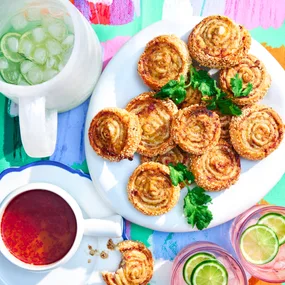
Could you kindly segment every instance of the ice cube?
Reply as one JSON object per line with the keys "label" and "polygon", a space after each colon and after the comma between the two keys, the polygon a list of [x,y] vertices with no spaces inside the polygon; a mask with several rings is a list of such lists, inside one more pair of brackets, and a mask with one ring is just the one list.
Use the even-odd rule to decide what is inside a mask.
{"label": "ice cube", "polygon": [[74,43],[74,35],[68,35],[62,43],[62,46],[64,50],[68,49],[72,47]]}
{"label": "ice cube", "polygon": [[31,54],[33,48],[33,44],[30,40],[26,39],[20,41],[20,52],[22,53],[27,57],[29,57]]}
{"label": "ice cube", "polygon": [[28,23],[26,19],[24,14],[22,13],[20,13],[18,14],[13,17],[12,16],[11,23],[12,26],[16,31],[24,29],[27,25]]}
{"label": "ice cube", "polygon": [[28,21],[40,21],[41,19],[41,14],[40,9],[35,7],[31,7],[26,10],[26,13]]}
{"label": "ice cube", "polygon": [[34,29],[33,28],[32,34],[35,41],[39,43],[40,42],[41,42],[46,38],[46,34],[45,30],[41,27],[39,27]]}
{"label": "ice cube", "polygon": [[48,31],[53,38],[61,42],[62,41],[66,38],[67,34],[67,28],[64,22],[59,20],[52,22],[48,27]]}
{"label": "ice cube", "polygon": [[58,71],[54,69],[48,69],[44,71],[43,80],[46,81],[50,80],[51,79],[57,75],[58,73]]}
{"label": "ice cube", "polygon": [[9,66],[7,59],[5,57],[1,57],[0,60],[0,70],[7,69]]}
{"label": "ice cube", "polygon": [[46,46],[50,55],[53,56],[58,55],[62,53],[62,49],[61,44],[57,41],[53,39],[50,39],[46,41]]}
{"label": "ice cube", "polygon": [[44,64],[46,62],[47,58],[47,50],[43,48],[39,47],[40,48],[36,48],[34,52],[33,58],[36,63],[40,64]]}
{"label": "ice cube", "polygon": [[54,68],[57,62],[55,58],[56,57],[50,56],[52,57],[48,57],[46,63],[46,67],[49,69],[53,68],[53,66]]}
{"label": "ice cube", "polygon": [[14,37],[9,37],[7,40],[7,46],[9,50],[10,51],[16,53],[18,52],[19,46],[19,42],[18,38]]}
{"label": "ice cube", "polygon": [[21,73],[25,75],[26,74],[27,74],[30,69],[35,66],[36,66],[32,61],[26,60],[22,62],[20,68]]}
{"label": "ice cube", "polygon": [[28,71],[27,76],[28,81],[32,84],[38,84],[43,82],[43,72],[39,66],[34,66]]}
{"label": "ice cube", "polygon": [[70,33],[74,34],[74,28],[73,23],[71,17],[67,14],[65,15],[64,16],[64,22],[67,28]]}

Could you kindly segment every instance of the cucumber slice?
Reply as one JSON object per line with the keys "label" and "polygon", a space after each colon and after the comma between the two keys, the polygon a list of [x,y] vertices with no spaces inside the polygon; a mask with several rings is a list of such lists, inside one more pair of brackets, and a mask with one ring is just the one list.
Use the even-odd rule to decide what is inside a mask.
{"label": "cucumber slice", "polygon": [[273,230],[276,234],[278,238],[279,242],[279,245],[281,245],[285,243],[285,218],[282,214],[276,213],[268,213],[260,218],[258,222],[258,224],[262,224],[267,226]]}
{"label": "cucumber slice", "polygon": [[240,249],[245,259],[252,264],[256,264],[260,265],[268,263],[274,259],[278,253],[279,249],[279,241],[277,236],[275,232],[270,228],[264,225],[257,224],[249,227],[243,233],[240,240]]}
{"label": "cucumber slice", "polygon": [[15,84],[17,85],[20,80],[22,75],[21,76],[20,67],[20,63],[16,63],[8,60],[8,68],[4,69],[1,70],[1,74],[4,81],[11,84]]}
{"label": "cucumber slice", "polygon": [[24,58],[19,52],[19,43],[21,36],[20,34],[16,33],[7,33],[2,37],[1,44],[1,49],[5,57],[9,60],[16,63],[20,62],[25,59]]}
{"label": "cucumber slice", "polygon": [[206,260],[201,263],[194,268],[191,278],[191,284],[194,285],[227,285],[228,283],[228,273],[226,269],[222,264],[215,260]]}
{"label": "cucumber slice", "polygon": [[199,252],[199,253],[192,255],[185,263],[183,269],[183,277],[185,282],[189,285],[191,285],[191,276],[194,269],[197,265],[206,260],[214,260],[216,259],[215,256],[205,252]]}

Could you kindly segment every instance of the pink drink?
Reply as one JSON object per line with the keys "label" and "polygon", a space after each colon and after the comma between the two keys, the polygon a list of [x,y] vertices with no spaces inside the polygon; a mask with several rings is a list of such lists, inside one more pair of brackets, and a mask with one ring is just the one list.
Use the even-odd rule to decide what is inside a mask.
{"label": "pink drink", "polygon": [[235,260],[232,256],[223,249],[217,245],[213,243],[207,242],[195,242],[188,246],[183,249],[177,256],[174,261],[172,268],[171,285],[183,285],[187,284],[183,278],[183,268],[185,263],[189,257],[197,253],[201,252],[205,252],[215,256],[220,263],[225,267],[228,273],[228,285],[247,285],[247,280],[246,275],[244,271],[239,262]]}
{"label": "pink drink", "polygon": [[262,265],[256,265],[249,262],[244,259],[242,254],[240,250],[240,239],[243,232],[250,226],[256,224],[260,217],[268,213],[277,213],[285,215],[285,208],[276,206],[267,206],[259,205],[251,208],[247,211],[239,216],[235,219],[232,225],[231,232],[231,240],[232,244],[241,263],[245,269],[252,275],[264,281],[274,283],[278,283],[285,282],[285,244],[280,247],[277,255],[274,260],[269,263]]}

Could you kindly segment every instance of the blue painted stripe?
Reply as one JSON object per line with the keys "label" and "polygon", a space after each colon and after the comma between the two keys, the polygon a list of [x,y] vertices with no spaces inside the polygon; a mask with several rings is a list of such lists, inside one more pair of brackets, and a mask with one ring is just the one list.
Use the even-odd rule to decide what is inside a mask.
{"label": "blue painted stripe", "polygon": [[200,16],[203,16],[204,8],[205,8],[206,0],[203,0],[202,7],[201,6]]}

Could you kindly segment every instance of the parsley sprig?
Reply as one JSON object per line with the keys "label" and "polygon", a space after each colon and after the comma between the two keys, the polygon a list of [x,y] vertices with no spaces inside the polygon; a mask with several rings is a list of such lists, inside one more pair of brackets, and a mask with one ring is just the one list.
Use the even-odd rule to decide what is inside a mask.
{"label": "parsley sprig", "polygon": [[191,190],[188,185],[195,180],[193,173],[189,171],[187,167],[181,163],[176,164],[178,165],[169,164],[170,173],[170,177],[173,185],[177,186],[180,183],[184,183],[188,190],[188,192],[184,199],[184,214],[187,219],[187,221],[192,227],[196,226],[200,230],[207,228],[213,218],[212,214],[207,205],[212,201],[212,198],[206,194],[204,189],[200,187],[195,187]]}
{"label": "parsley sprig", "polygon": [[186,90],[190,85],[191,84],[186,84],[185,80],[185,76],[181,75],[179,80],[170,80],[167,84],[163,86],[159,92],[154,95],[155,98],[165,99],[168,98],[172,99],[174,103],[178,105],[184,101],[186,97]]}
{"label": "parsley sprig", "polygon": [[[194,89],[198,89],[202,95],[202,100],[205,101],[209,110],[219,110],[222,114],[240,116],[242,112],[238,105],[233,102],[231,98],[217,86],[217,81],[210,77],[206,70],[198,70],[191,65],[190,72],[190,82],[186,85],[185,77],[181,75],[179,80],[171,80],[165,85],[162,88],[159,92],[155,94],[155,98],[165,99],[168,98],[172,99],[176,105],[182,103],[185,99],[187,94],[186,89],[190,86]],[[251,91],[253,87],[250,82],[243,90],[243,82],[238,73],[231,80],[231,87],[234,97],[241,97],[248,96]]]}
{"label": "parsley sprig", "polygon": [[246,87],[246,88],[243,89],[243,82],[242,78],[240,78],[238,73],[232,78],[231,78],[230,82],[233,94],[234,94],[234,97],[243,97],[248,96],[251,91],[252,91],[253,87],[252,83],[248,83]]}

